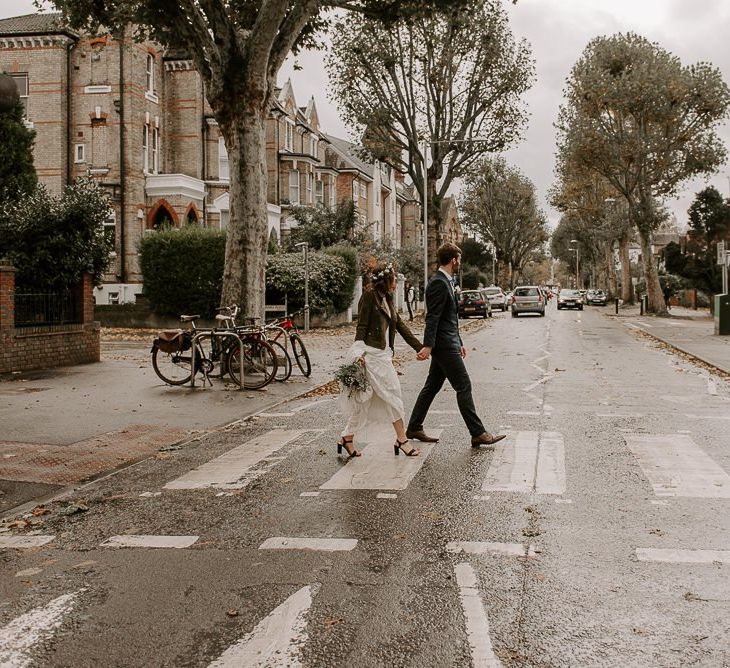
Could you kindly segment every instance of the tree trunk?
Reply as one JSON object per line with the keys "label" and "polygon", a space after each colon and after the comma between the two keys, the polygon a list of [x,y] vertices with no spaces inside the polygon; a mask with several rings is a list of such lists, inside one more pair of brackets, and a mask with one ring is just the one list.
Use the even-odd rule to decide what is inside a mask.
{"label": "tree trunk", "polygon": [[630,238],[628,232],[619,239],[619,251],[621,267],[621,297],[624,304],[634,304],[634,293],[631,272],[629,246]]}
{"label": "tree trunk", "polygon": [[608,299],[613,299],[618,295],[617,282],[617,273],[614,259],[613,246],[613,242],[610,242],[607,246],[606,250],[607,274],[608,279],[607,284]]}
{"label": "tree trunk", "polygon": [[266,115],[264,107],[252,104],[241,111],[241,115],[227,124],[220,124],[228,152],[230,173],[230,204],[221,305],[238,304],[243,314],[249,317],[263,317],[265,301],[265,274],[268,236],[266,151],[265,132]]}
{"label": "tree trunk", "polygon": [[441,200],[437,201],[437,183],[433,179],[428,182],[428,228],[427,232],[428,236],[428,258],[429,276],[439,268],[436,251],[441,244],[441,238],[443,222],[441,212]]}
{"label": "tree trunk", "polygon": [[656,265],[651,248],[652,240],[652,236],[651,231],[639,228],[639,233],[641,241],[642,253],[645,279],[649,298],[649,311],[656,314],[666,314],[667,310],[664,299]]}

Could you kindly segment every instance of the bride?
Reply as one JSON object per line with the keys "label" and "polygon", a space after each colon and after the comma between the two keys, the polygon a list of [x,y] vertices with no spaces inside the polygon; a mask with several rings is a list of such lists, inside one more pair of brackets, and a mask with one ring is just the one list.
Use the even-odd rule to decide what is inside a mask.
{"label": "bride", "polygon": [[338,455],[345,449],[350,457],[358,457],[362,454],[352,445],[356,436],[360,440],[369,440],[377,429],[391,423],[397,436],[394,446],[395,456],[402,452],[407,456],[419,456],[420,450],[414,447],[406,448],[408,441],[405,433],[403,404],[399,379],[393,363],[396,330],[417,353],[423,346],[400,318],[393,301],[393,294],[396,288],[396,273],[392,264],[379,263],[369,269],[365,276],[366,286],[358,305],[358,320],[355,342],[349,350],[348,362],[356,361],[364,367],[371,390],[350,396],[344,390],[340,397],[343,413],[348,417],[348,421],[337,444]]}

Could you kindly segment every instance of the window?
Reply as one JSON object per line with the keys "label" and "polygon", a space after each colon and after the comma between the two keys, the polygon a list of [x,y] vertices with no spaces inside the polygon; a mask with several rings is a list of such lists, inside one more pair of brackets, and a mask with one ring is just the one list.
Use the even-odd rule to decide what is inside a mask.
{"label": "window", "polygon": [[330,202],[330,206],[334,208],[336,203],[336,196],[335,177],[330,176],[329,184]]}
{"label": "window", "polygon": [[108,295],[108,301],[109,305],[118,305],[120,302],[120,293],[118,292],[109,292]]}
{"label": "window", "polygon": [[289,199],[291,204],[300,204],[300,195],[299,174],[299,170],[291,170],[289,173]]}
{"label": "window", "polygon": [[308,172],[307,177],[307,204],[311,204],[313,200],[313,174]]}
{"label": "window", "polygon": [[293,151],[293,146],[294,124],[287,119],[286,123],[285,146],[285,150]]}
{"label": "window", "polygon": [[85,144],[76,144],[74,152],[75,158],[75,163],[85,163]]}
{"label": "window", "polygon": [[149,168],[149,126],[145,124],[143,127],[142,145],[143,153],[143,171],[148,174]]}
{"label": "window", "polygon": [[219,141],[219,180],[223,181],[227,181],[230,179],[229,160],[224,138],[220,136]]}
{"label": "window", "polygon": [[352,183],[352,198],[356,205],[357,204],[359,197],[359,187],[358,182],[355,178]]}
{"label": "window", "polygon": [[106,240],[111,244],[112,248],[111,255],[116,256],[116,219],[113,211],[103,223],[103,232]]}
{"label": "window", "polygon": [[310,137],[310,154],[315,157],[317,157],[318,139],[313,133]]}
{"label": "window", "polygon": [[367,184],[361,181],[360,186],[360,197],[363,199],[367,199]]}
{"label": "window", "polygon": [[11,76],[15,82],[22,105],[24,109],[24,117],[27,118],[28,116],[29,81],[28,74],[12,74]]}
{"label": "window", "polygon": [[150,171],[153,173],[159,173],[159,132],[158,128],[152,128],[152,149],[150,165]]}
{"label": "window", "polygon": [[229,221],[230,214],[229,210],[220,210],[220,229],[223,230],[227,229]]}
{"label": "window", "polygon": [[154,94],[155,90],[155,56],[148,53],[146,57],[146,82],[147,92]]}
{"label": "window", "polygon": [[321,179],[316,182],[316,189],[315,193],[316,203],[320,205],[324,205],[324,183]]}

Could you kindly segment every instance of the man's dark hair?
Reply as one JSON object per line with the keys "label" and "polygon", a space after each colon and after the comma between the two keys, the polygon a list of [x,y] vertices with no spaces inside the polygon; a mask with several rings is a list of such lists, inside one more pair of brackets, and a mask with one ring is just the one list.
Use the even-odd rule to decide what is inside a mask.
{"label": "man's dark hair", "polygon": [[437,249],[437,258],[440,266],[444,266],[450,262],[455,258],[461,255],[462,253],[461,249],[453,243],[446,242]]}

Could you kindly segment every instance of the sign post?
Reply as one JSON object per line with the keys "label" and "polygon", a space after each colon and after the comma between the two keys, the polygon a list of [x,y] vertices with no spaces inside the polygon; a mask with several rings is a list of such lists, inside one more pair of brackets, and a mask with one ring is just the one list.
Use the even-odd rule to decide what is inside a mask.
{"label": "sign post", "polygon": [[728,259],[730,254],[727,250],[725,241],[719,241],[717,245],[717,264],[722,267],[722,294],[728,294]]}

